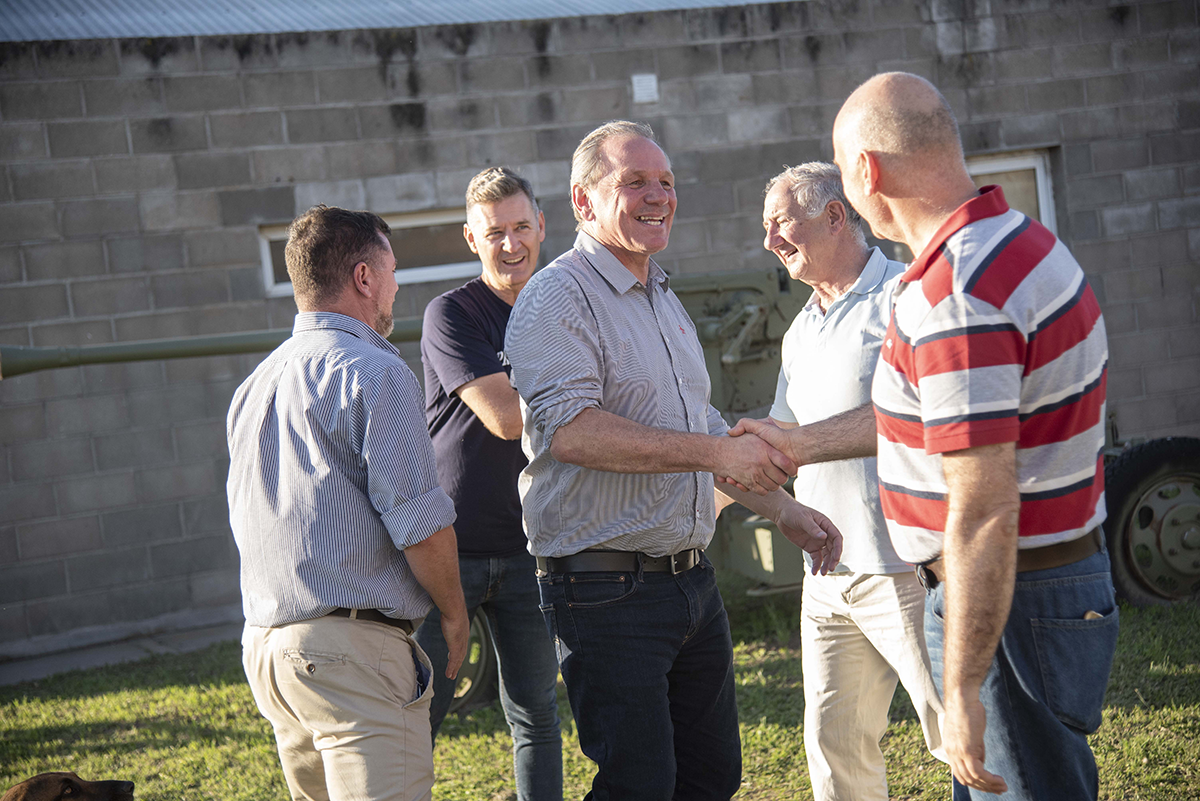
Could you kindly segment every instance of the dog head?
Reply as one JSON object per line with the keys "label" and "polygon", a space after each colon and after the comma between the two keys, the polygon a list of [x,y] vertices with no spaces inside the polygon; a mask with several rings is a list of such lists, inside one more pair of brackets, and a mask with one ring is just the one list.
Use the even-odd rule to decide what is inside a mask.
{"label": "dog head", "polygon": [[54,772],[40,774],[12,787],[1,797],[0,801],[133,801],[134,783],[125,781],[108,781],[90,782],[80,779],[76,774],[69,772]]}

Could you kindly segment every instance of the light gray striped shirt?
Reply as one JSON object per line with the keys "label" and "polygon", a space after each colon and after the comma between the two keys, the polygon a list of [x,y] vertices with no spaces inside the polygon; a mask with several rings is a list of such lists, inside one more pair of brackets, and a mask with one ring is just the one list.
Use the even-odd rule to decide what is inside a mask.
{"label": "light gray striped shirt", "polygon": [[426,616],[433,602],[414,577],[402,551],[454,522],[453,503],[439,486],[418,383],[394,347],[363,322],[341,314],[314,312],[297,314],[292,337],[268,356],[235,393],[226,424],[231,461],[227,485],[231,525],[241,556],[241,586],[245,619],[254,626],[275,626],[321,616],[339,607],[380,610],[389,616],[412,619]]}
{"label": "light gray striped shirt", "polygon": [[709,402],[710,386],[703,353],[693,323],[670,288],[668,276],[652,260],[645,288],[602,244],[580,232],[574,247],[532,278],[519,295],[511,315],[504,346],[524,408],[523,446],[530,461],[519,480],[526,531],[534,556],[560,557],[594,546],[659,556],[709,544],[715,526],[712,473],[628,474],[594,470],[555,461],[549,450],[555,432],[587,408],[597,408],[647,426],[723,436],[728,426]]}

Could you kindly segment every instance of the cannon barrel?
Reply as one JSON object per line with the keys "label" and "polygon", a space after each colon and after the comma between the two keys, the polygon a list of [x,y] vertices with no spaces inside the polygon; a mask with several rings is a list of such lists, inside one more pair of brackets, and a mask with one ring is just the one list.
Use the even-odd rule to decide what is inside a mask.
{"label": "cannon barrel", "polygon": [[[0,345],[0,380],[22,374],[41,370],[94,364],[264,352],[273,350],[292,334],[289,328],[154,340],[122,342],[70,347],[32,347]],[[396,319],[393,333],[387,338],[393,342],[410,342],[420,339],[422,319],[417,317]]]}

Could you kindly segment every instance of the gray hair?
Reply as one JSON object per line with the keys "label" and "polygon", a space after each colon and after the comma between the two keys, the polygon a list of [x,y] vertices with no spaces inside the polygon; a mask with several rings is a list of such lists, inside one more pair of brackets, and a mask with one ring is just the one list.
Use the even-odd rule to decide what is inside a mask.
{"label": "gray hair", "polygon": [[497,203],[519,194],[524,194],[529,200],[535,213],[539,210],[531,183],[508,167],[499,166],[485,169],[471,179],[465,194],[466,207],[469,211],[473,206],[486,203]]}
{"label": "gray hair", "polygon": [[[573,155],[570,182],[571,186],[579,186],[587,190],[594,188],[604,173],[604,160],[601,155],[601,150],[605,142],[614,137],[641,137],[658,144],[653,129],[647,124],[623,120],[614,120],[603,124],[586,135],[577,147]],[[581,224],[583,220],[578,210],[572,207],[577,223]]]}
{"label": "gray hair", "polygon": [[797,203],[809,219],[823,212],[830,202],[837,201],[846,209],[847,221],[853,231],[865,242],[862,218],[845,197],[840,171],[836,164],[814,161],[790,167],[769,180],[764,190],[765,196],[778,184],[783,183],[789,190]]}

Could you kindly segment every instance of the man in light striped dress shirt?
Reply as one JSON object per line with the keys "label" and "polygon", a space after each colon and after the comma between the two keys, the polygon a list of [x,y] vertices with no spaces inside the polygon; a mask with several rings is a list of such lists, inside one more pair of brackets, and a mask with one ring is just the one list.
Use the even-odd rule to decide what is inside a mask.
{"label": "man in light striped dress shirt", "polygon": [[[1098,796],[1098,770],[1086,738],[1098,725],[1119,626],[1107,556],[1098,527],[1105,515],[1102,456],[1107,346],[1101,310],[1077,262],[1051,232],[1006,204],[1000,187],[975,188],[967,171],[953,114],[942,95],[927,80],[902,72],[872,77],[849,97],[835,121],[832,141],[848,197],[878,235],[907,243],[917,256],[900,281],[872,388],[877,436],[845,417],[815,434],[828,444],[830,429],[841,427],[841,451],[877,446],[881,503],[899,556],[916,565],[927,590],[925,629],[932,667],[946,704],[943,740],[954,778],[954,798],[1083,799]],[[772,441],[798,461],[830,459],[830,452],[808,438],[819,425],[795,429]],[[772,435],[751,422],[745,428]]]}
{"label": "man in light striped dress shirt", "polygon": [[242,661],[257,704],[274,729],[283,770],[292,798],[361,801],[429,799],[434,781],[428,707],[432,691],[430,661],[412,637],[413,625],[436,604],[450,655],[446,675],[454,677],[466,652],[469,627],[457,565],[453,504],[438,482],[417,380],[385,337],[393,329],[392,305],[397,289],[388,225],[374,214],[317,206],[291,223],[285,257],[298,308],[293,336],[267,357],[235,393],[226,426],[231,458],[227,488],[232,529],[241,555],[241,585],[246,622]]}
{"label": "man in light striped dress shirt", "polygon": [[572,201],[580,231],[574,247],[526,283],[513,309],[505,341],[515,385],[526,405],[523,444],[530,462],[520,479],[525,527],[538,568],[542,610],[554,639],[583,751],[598,764],[590,799],[729,799],[740,787],[741,764],[729,626],[710,563],[703,553],[715,526],[714,470],[763,495],[728,491],[748,506],[778,522],[785,534],[814,555],[814,571],[832,568],[841,553],[841,536],[826,517],[799,504],[779,488],[794,465],[760,440],[725,436],[727,426],[709,402],[710,386],[703,354],[692,323],[652,255],[666,248],[677,200],[670,163],[647,125],[613,121],[590,133],[579,145],[572,164]]}

